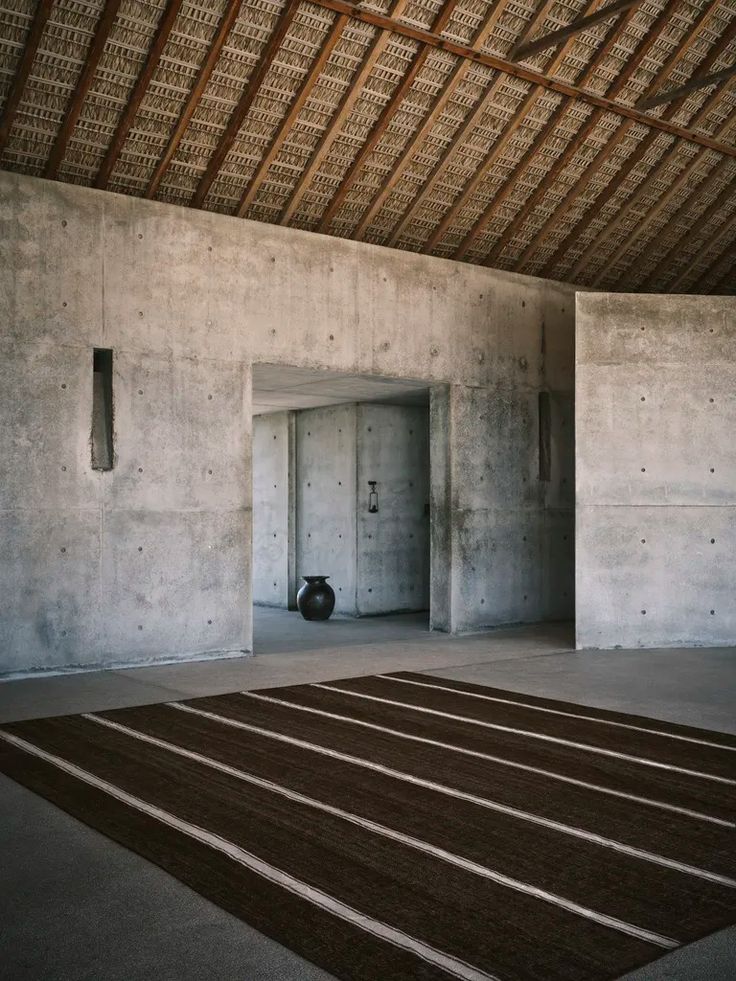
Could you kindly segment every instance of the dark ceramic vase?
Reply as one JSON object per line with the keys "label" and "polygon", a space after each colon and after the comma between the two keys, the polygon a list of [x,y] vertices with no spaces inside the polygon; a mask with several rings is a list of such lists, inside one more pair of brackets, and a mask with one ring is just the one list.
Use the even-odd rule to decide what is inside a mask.
{"label": "dark ceramic vase", "polygon": [[322,576],[303,576],[305,583],[299,590],[297,594],[297,607],[305,620],[325,620],[329,618],[333,611],[335,603],[335,594],[332,588],[326,581],[330,577]]}

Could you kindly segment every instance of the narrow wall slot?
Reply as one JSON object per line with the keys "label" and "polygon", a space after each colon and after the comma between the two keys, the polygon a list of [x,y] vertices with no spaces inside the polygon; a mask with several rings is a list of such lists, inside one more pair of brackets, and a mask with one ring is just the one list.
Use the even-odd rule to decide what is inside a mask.
{"label": "narrow wall slot", "polygon": [[91,447],[91,460],[93,469],[106,471],[113,469],[113,353],[111,349],[94,349],[93,358],[93,389]]}
{"label": "narrow wall slot", "polygon": [[538,392],[539,453],[539,480],[547,482],[551,481],[551,420],[550,397],[549,392]]}

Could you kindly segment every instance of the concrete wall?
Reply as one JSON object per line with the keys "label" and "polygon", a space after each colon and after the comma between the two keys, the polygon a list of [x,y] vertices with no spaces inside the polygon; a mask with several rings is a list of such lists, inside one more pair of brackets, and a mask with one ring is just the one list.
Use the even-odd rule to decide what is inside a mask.
{"label": "concrete wall", "polygon": [[347,404],[296,412],[296,571],[298,579],[305,575],[328,575],[336,595],[335,613],[346,615],[356,615],[356,409],[354,405]]}
{"label": "concrete wall", "polygon": [[577,564],[577,641],[579,647],[650,647],[736,644],[736,298],[719,297],[582,294],[578,295],[576,368]]}
{"label": "concrete wall", "polygon": [[[195,657],[251,648],[251,364],[259,362],[404,378],[454,386],[453,415],[458,435],[483,448],[490,422],[474,423],[473,406],[511,392],[530,396],[543,384],[566,397],[572,392],[573,288],[493,270],[3,172],[0,177],[0,351],[1,569],[0,672],[144,662],[157,658]],[[458,547],[434,572],[435,589],[472,581],[473,569],[488,566],[489,535],[470,536],[465,511],[488,511],[493,495],[475,500],[476,486],[459,463],[468,452],[455,440],[451,450],[453,496],[449,534]],[[116,468],[107,474],[90,470],[92,347],[113,348],[115,355]],[[476,592],[461,602],[457,600],[442,623],[452,630],[518,613],[505,604],[476,606]],[[537,443],[532,418],[522,428],[506,427],[522,445],[496,444],[495,456],[514,470]],[[530,564],[514,535],[512,548],[505,567]],[[567,573],[554,568],[555,582]]]}
{"label": "concrete wall", "polygon": [[[365,615],[403,611],[425,610],[429,608],[429,434],[427,406],[380,405],[364,404],[357,406],[357,603],[358,614]],[[369,480],[376,480],[379,509],[377,513],[368,513]]]}
{"label": "concrete wall", "polygon": [[295,414],[291,412],[279,412],[254,416],[253,423],[252,468],[253,522],[253,573],[252,590],[253,602],[257,604],[286,608],[293,604],[294,556],[293,550],[294,532],[294,515],[293,482],[290,463],[293,452]]}

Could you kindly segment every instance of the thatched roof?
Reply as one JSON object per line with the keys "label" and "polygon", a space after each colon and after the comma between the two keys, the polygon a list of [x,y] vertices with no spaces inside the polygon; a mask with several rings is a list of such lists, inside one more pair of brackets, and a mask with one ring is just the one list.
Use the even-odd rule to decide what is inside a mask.
{"label": "thatched roof", "polygon": [[[342,0],[217,0],[199,4],[185,0],[2,0],[0,19],[0,165],[4,168],[166,201],[605,288],[654,291],[736,292],[736,75],[726,72],[736,64],[736,0],[447,0],[372,0],[358,5]],[[685,86],[689,90],[650,109],[641,102]],[[540,51],[524,47],[556,30],[564,33]],[[614,11],[606,20],[591,16],[608,6]],[[715,79],[696,88],[700,76]]]}

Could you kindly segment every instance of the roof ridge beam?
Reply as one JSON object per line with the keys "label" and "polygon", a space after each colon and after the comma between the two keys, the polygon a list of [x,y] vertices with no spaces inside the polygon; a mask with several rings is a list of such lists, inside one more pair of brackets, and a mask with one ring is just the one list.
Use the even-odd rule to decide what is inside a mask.
{"label": "roof ridge beam", "polygon": [[[471,178],[466,183],[422,248],[424,254],[431,252],[441,240],[459,212],[471,198],[503,151],[508,140],[523,124],[529,110],[537,100],[539,93],[537,87],[532,87],[516,108]],[[503,76],[499,73],[488,92],[484,94],[472,114],[453,139],[452,146],[453,151],[460,145],[466,134],[484,114],[486,104],[494,98],[496,90],[502,84]],[[389,244],[393,244],[400,233],[416,211],[426,192],[424,188],[391,236]],[[535,139],[543,141],[556,124],[563,107],[557,105]],[[556,68],[564,57],[568,49],[566,44],[548,63],[548,70]],[[593,9],[600,0],[588,0],[587,9]],[[435,168],[431,177],[432,182],[440,168]],[[530,150],[521,159],[526,159]],[[447,160],[452,156],[448,152]]]}
{"label": "roof ridge beam", "polygon": [[[576,223],[555,250],[553,254],[543,267],[542,272],[545,274],[557,264],[569,247],[574,238],[578,238],[594,219],[600,205],[610,199],[626,178],[644,157],[659,135],[651,130],[640,142],[638,146],[624,162],[607,186],[591,205],[586,216]],[[712,16],[713,8],[706,8],[696,19],[686,34],[682,37],[650,86],[648,94],[652,94],[670,73],[689,48],[705,22]],[[651,46],[656,42],[661,28],[666,24],[681,0],[675,0],[666,5],[651,25],[645,37],[632,58],[627,64],[627,69],[632,65],[638,67]],[[689,126],[696,125],[708,112],[704,105],[690,120]],[[573,280],[578,273],[580,265],[578,262],[571,273]],[[622,126],[612,138],[618,141]],[[667,114],[674,112],[678,107],[673,107]],[[619,215],[616,219],[617,223],[623,216]],[[706,60],[712,56],[710,52]]]}
{"label": "roof ridge beam", "polygon": [[430,31],[413,26],[356,5],[346,0],[311,0],[319,6],[347,14],[357,20],[382,29],[437,48],[552,91],[569,99],[585,103],[639,123],[647,127],[663,131],[682,139],[708,147],[725,156],[736,157],[736,147],[721,144],[705,136],[641,112],[634,108],[561,81],[494,55],[476,51],[471,48],[444,38]]}

